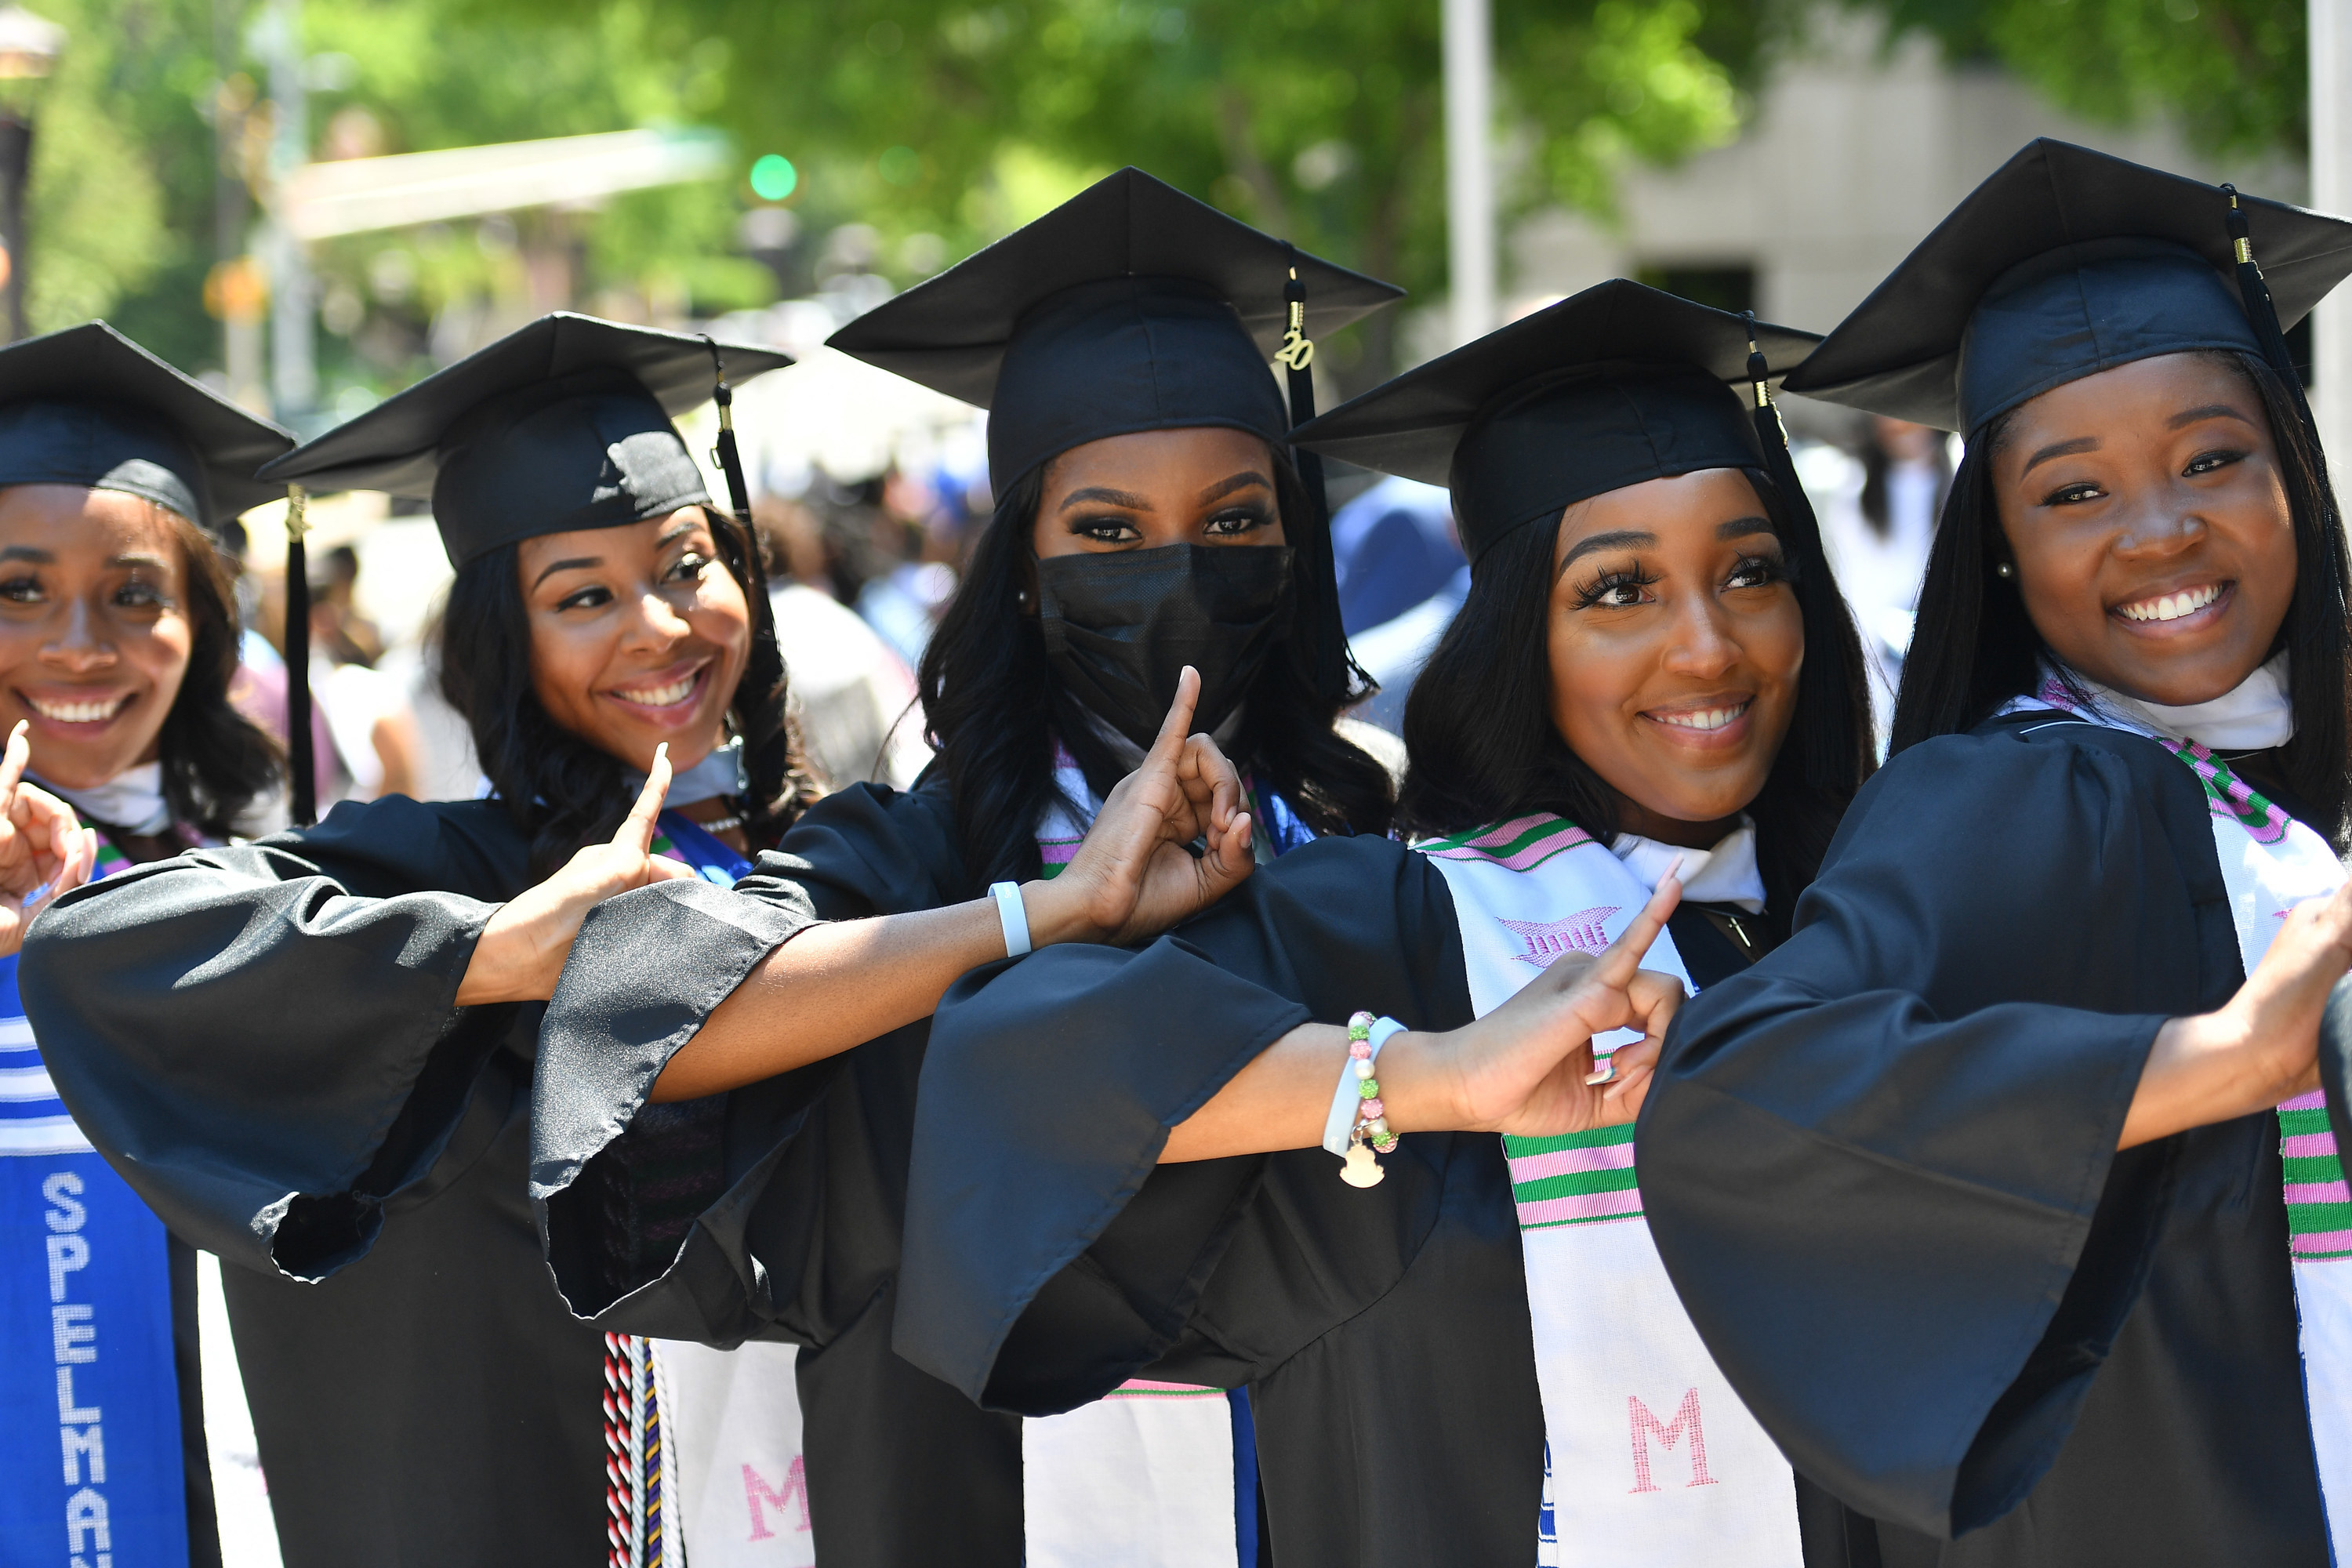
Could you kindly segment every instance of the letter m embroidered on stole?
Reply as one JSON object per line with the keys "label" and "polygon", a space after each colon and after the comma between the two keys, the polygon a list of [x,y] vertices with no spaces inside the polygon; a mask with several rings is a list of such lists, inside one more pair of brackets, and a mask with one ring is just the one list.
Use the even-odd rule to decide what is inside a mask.
{"label": "letter m embroidered on stole", "polygon": [[1662,1423],[1637,1395],[1628,1395],[1631,1444],[1636,1485],[1630,1489],[1633,1494],[1662,1490],[1653,1480],[1648,1438],[1654,1436],[1664,1448],[1673,1450],[1687,1432],[1690,1441],[1691,1479],[1686,1487],[1693,1488],[1716,1484],[1708,1472],[1705,1435],[1697,1389],[1694,1386],[1686,1390],[1672,1423]]}

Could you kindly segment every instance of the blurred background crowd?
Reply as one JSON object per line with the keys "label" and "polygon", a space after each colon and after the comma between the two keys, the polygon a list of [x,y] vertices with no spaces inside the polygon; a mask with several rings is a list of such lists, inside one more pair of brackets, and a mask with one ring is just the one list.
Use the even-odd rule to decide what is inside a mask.
{"label": "blurred background crowd", "polygon": [[[980,414],[822,349],[835,327],[1132,162],[1265,228],[1413,291],[1408,305],[1324,342],[1315,364],[1324,407],[1493,324],[1614,274],[1816,330],[1837,321],[1953,202],[2029,136],[2049,133],[2291,198],[2309,191],[2305,0],[1491,0],[1491,276],[1468,295],[1450,279],[1443,0],[38,0],[0,9],[0,284],[16,335],[106,316],[140,342],[308,437],[550,309],[569,309],[785,347],[804,365],[747,387],[737,405],[761,528],[779,566],[781,627],[818,763],[835,779],[909,780],[925,761],[910,674],[989,505]],[[312,647],[331,798],[472,794],[477,775],[461,726],[432,693],[429,630],[447,569],[429,521],[377,496],[314,506]],[[1941,434],[1790,401],[1802,463],[1884,684],[1898,672],[1916,581],[1955,455]],[[1388,688],[1364,716],[1392,728],[1420,658],[1467,584],[1442,490],[1344,470],[1333,483],[1343,608],[1360,658]],[[259,707],[283,709],[278,518],[247,516],[247,668]]]}

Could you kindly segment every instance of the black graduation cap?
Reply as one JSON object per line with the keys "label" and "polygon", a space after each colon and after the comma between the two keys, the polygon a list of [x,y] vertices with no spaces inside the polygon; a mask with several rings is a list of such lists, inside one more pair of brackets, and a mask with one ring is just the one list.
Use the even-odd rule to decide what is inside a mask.
{"label": "black graduation cap", "polygon": [[[835,349],[988,410],[991,482],[999,495],[1044,461],[1085,442],[1135,431],[1199,426],[1231,426],[1280,443],[1290,425],[1268,365],[1294,326],[1303,341],[1336,330],[1402,296],[1400,289],[1306,255],[1131,167],[1112,174],[1031,224],[845,325],[827,341]],[[1291,321],[1291,295],[1304,303],[1302,321]]]}
{"label": "black graduation cap", "polygon": [[[715,396],[722,412],[718,450],[756,582],[760,566],[729,411],[734,382],[793,362],[777,352],[556,311],[435,374],[262,468],[261,478],[300,489],[373,489],[430,500],[447,555],[458,569],[494,548],[544,534],[627,524],[710,501],[699,471],[669,417]],[[312,820],[314,795],[307,709],[308,632],[306,567],[298,513],[289,523],[287,646],[293,815],[299,824]],[[773,657],[773,630],[765,593],[755,594],[753,670]]]}
{"label": "black graduation cap", "polygon": [[[1298,447],[1451,489],[1466,552],[1474,562],[1502,536],[1583,500],[1646,480],[1717,468],[1776,468],[1787,459],[1776,416],[1760,432],[1755,388],[1798,364],[1821,339],[1815,334],[1756,322],[1621,279],[1589,289],[1423,364],[1294,431]],[[1744,399],[1732,384],[1751,384]]]}
{"label": "black graduation cap", "polygon": [[144,498],[212,531],[247,510],[282,496],[282,489],[255,479],[255,469],[294,446],[290,434],[256,416],[159,359],[105,323],[96,321],[0,348],[0,485],[59,484],[126,492]]}
{"label": "black graduation cap", "polygon": [[556,311],[436,373],[264,468],[262,478],[319,490],[369,489],[430,500],[449,559],[457,568],[498,546],[548,533],[626,524],[711,500],[671,417],[712,398],[721,363],[730,384],[793,362],[786,353]]}
{"label": "black graduation cap", "polygon": [[1788,390],[1963,433],[2056,385],[2139,359],[2192,350],[2233,349],[2263,354],[2293,383],[2280,330],[2301,320],[2352,268],[2352,222],[2211,185],[2052,139],[2032,141],[1969,195],[1827,339],[1787,384]]}

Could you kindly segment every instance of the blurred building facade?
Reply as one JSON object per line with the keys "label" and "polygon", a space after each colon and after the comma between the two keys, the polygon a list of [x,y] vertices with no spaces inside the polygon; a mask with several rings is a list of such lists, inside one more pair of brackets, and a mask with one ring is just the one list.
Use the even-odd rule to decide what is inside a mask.
{"label": "blurred building facade", "polygon": [[1519,307],[1625,275],[1731,310],[1749,309],[1778,323],[1824,331],[1840,321],[1969,190],[2032,138],[2047,135],[2300,203],[2309,184],[2304,167],[2277,157],[2218,163],[2200,155],[2165,124],[2122,130],[2070,118],[1994,66],[1948,63],[1931,40],[1916,34],[1888,45],[1876,16],[1823,10],[1801,44],[1784,52],[1767,74],[1747,128],[1738,141],[1664,170],[1633,166],[1621,176],[1615,225],[1554,209],[1531,215],[1507,237],[1509,293]]}

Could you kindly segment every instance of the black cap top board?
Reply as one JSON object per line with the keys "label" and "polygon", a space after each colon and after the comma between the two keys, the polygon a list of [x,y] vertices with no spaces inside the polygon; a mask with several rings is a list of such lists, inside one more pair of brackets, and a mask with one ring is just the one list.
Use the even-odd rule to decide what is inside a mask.
{"label": "black cap top board", "polygon": [[1800,363],[1820,340],[1815,334],[1759,323],[1620,279],[1576,294],[1412,370],[1300,427],[1292,437],[1301,447],[1451,489],[1465,550],[1474,562],[1501,537],[1588,498],[1643,481],[1715,468],[1768,468],[1769,456],[1748,403],[1733,386],[1751,383],[1751,351],[1763,354],[1768,381]]}
{"label": "black cap top board", "polygon": [[2352,223],[2045,138],[2028,144],[1965,198],[1787,381],[1787,390],[1964,434],[2064,383],[2156,354],[2233,349],[2284,361],[2277,331],[2296,322],[2352,268]]}

